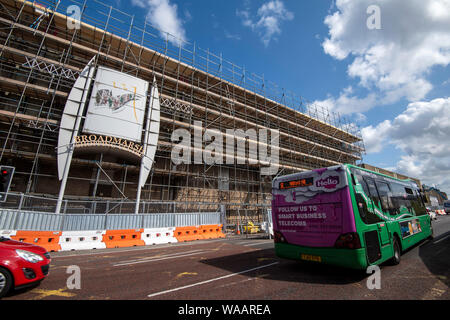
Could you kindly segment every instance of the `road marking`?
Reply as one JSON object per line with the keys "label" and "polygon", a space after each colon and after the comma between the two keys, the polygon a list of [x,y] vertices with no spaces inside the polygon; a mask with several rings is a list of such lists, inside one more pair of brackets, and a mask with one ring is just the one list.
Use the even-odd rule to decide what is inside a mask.
{"label": "road marking", "polygon": [[62,292],[67,288],[61,288],[63,289],[54,290],[36,289],[31,292],[41,294],[33,299],[41,299],[51,296],[67,297],[68,298],[73,297],[77,294],[75,294],[67,292]]}
{"label": "road marking", "polygon": [[126,260],[117,262],[115,263],[128,263],[141,261],[148,260],[157,259],[166,257],[175,256],[179,255],[192,253],[194,252],[205,251],[202,249],[196,249],[198,250],[194,250],[183,252],[170,253],[161,255],[162,254],[157,254],[156,256],[148,257],[143,257],[130,260]]}
{"label": "road marking", "polygon": [[258,258],[257,261],[260,262],[270,260],[268,261],[272,260],[276,260],[272,258],[267,258],[261,257],[263,258]]}
{"label": "road marking", "polygon": [[263,240],[264,241],[259,241],[241,242],[234,243],[233,245],[244,246],[256,246],[265,244],[269,243],[273,243],[272,242],[268,242]]}
{"label": "road marking", "polygon": [[[165,245],[155,246],[149,247],[149,246],[138,249],[134,248],[130,249],[120,250],[115,248],[105,249],[95,249],[98,250],[106,250],[102,252],[98,252],[84,253],[82,251],[78,252],[81,254],[62,255],[56,256],[51,255],[51,259],[61,258],[74,257],[80,257],[98,255],[113,254],[117,253],[130,252],[139,251],[150,250],[161,249],[169,247],[174,246],[170,244]],[[115,250],[113,251],[108,251],[110,250]],[[61,251],[59,252],[63,252],[65,251]]]}
{"label": "road marking", "polygon": [[242,284],[249,281],[256,280],[256,278],[250,278],[246,279],[230,283],[219,286],[218,288],[222,288],[231,286],[239,284]]}
{"label": "road marking", "polygon": [[450,236],[450,234],[447,235],[441,238],[436,241],[433,241],[433,245],[434,244],[438,243],[444,240]]}
{"label": "road marking", "polygon": [[176,288],[163,291],[155,293],[148,295],[148,297],[154,297],[160,295],[166,294],[172,292],[181,290],[193,287],[220,280],[224,279],[238,275],[265,268],[278,264],[279,264],[279,262],[275,262],[273,263],[257,267],[239,272],[219,277],[188,285]]}
{"label": "road marking", "polygon": [[243,246],[249,247],[254,246],[265,245],[270,244],[271,246],[272,242],[259,242],[261,243],[257,243],[247,244]]}
{"label": "road marking", "polygon": [[442,282],[438,280],[439,281],[435,282],[431,289],[427,291],[427,292],[422,298],[422,300],[435,300],[440,299],[442,295],[446,293],[448,289],[446,285]]}
{"label": "road marking", "polygon": [[165,257],[161,258],[155,258],[143,260],[136,261],[134,262],[119,263],[112,265],[115,267],[129,265],[144,263],[154,262],[159,261],[170,259],[180,258],[181,257],[185,257],[189,256],[202,254],[208,252],[206,251],[199,251],[201,252],[196,252],[188,254],[182,254],[174,256]]}
{"label": "road marking", "polygon": [[180,273],[174,278],[177,279],[178,279],[184,276],[189,275],[195,276],[199,274],[196,272],[182,272],[184,273]]}
{"label": "road marking", "polygon": [[[83,250],[78,252],[81,254],[61,255],[55,256],[51,253],[51,259],[71,257],[79,257],[95,255],[115,254],[118,253],[139,251],[154,250],[173,247],[173,248],[196,245],[205,244],[209,243],[222,241],[224,239],[210,239],[206,240],[200,240],[193,242],[187,242],[173,243],[157,245],[151,245],[143,246],[142,248],[138,248],[134,247],[129,249],[123,249],[121,250],[117,248],[101,249],[95,249],[98,250],[103,250],[101,251],[86,253],[82,253],[88,251],[93,251],[91,250]],[[59,251],[62,252],[70,252],[68,251]]]}

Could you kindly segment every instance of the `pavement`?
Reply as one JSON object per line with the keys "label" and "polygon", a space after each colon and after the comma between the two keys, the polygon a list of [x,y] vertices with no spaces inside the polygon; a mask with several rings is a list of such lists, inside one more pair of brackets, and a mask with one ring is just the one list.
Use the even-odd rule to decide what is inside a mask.
{"label": "pavement", "polygon": [[229,238],[152,246],[114,249],[53,253],[49,276],[37,286],[12,292],[3,300],[195,300],[378,300],[450,300],[449,286],[450,282],[450,216],[440,216],[433,224],[435,236],[433,240],[427,240],[403,253],[400,265],[381,264],[380,289],[369,289],[367,284],[371,274],[330,266],[304,263],[280,259],[275,256],[273,240],[257,237],[233,236]]}

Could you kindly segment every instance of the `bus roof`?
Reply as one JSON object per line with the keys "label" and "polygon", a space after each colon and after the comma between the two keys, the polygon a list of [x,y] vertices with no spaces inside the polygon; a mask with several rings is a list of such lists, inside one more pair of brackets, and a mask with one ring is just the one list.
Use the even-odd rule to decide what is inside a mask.
{"label": "bus roof", "polygon": [[370,170],[365,168],[350,164],[345,164],[344,166],[360,169],[360,170],[368,172],[385,177],[386,178],[402,182],[408,182],[412,183],[417,186],[417,184],[414,180],[410,179],[401,179],[390,176],[382,173]]}
{"label": "bus roof", "polygon": [[[385,178],[405,183],[410,183],[418,187],[417,183],[414,180],[410,179],[401,179],[397,178],[378,172],[367,169],[356,165],[348,164],[340,164],[342,165],[337,165],[325,168],[321,168],[324,169],[335,169],[338,167],[342,167],[353,168],[357,169],[377,175],[385,177]],[[287,178],[291,176],[293,177],[301,173],[305,173],[310,171],[302,171],[302,172],[295,173],[283,176],[278,176],[273,179],[273,183],[275,183],[278,179],[283,178],[283,179]],[[313,170],[309,170],[311,171],[320,170],[322,170],[320,169],[317,169]]]}

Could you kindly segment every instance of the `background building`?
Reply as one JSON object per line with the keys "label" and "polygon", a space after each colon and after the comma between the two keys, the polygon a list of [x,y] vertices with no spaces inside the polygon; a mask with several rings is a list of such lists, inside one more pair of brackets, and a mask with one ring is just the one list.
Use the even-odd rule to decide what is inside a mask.
{"label": "background building", "polygon": [[[223,133],[228,129],[254,130],[269,129],[279,130],[279,174],[284,174],[361,160],[364,147],[359,129],[340,116],[325,109],[308,104],[301,98],[222,58],[193,44],[169,41],[158,36],[159,32],[145,22],[139,23],[132,16],[100,2],[90,3],[42,1],[38,4],[19,0],[0,0],[0,161],[1,165],[10,165],[16,168],[9,196],[3,206],[54,212],[60,187],[57,164],[58,140],[61,120],[70,92],[83,69],[94,57],[94,68],[105,67],[146,81],[151,85],[155,78],[160,96],[160,128],[155,160],[141,195],[140,212],[178,212],[222,210],[228,217],[245,216],[258,219],[271,204],[271,176],[261,175],[262,164],[194,164],[175,165],[171,160],[171,152],[174,145],[170,138],[175,129],[199,130],[194,121],[201,121],[204,129],[216,129]],[[140,165],[139,161],[108,148],[75,149],[64,195],[63,212],[103,213],[108,212],[134,212]],[[81,24],[67,16],[67,8],[71,5],[80,6]],[[83,113],[81,129],[85,125],[86,117]],[[85,92],[92,92],[92,84]],[[251,141],[247,141],[247,152]]]}
{"label": "background building", "polygon": [[431,206],[443,206],[444,202],[444,201],[448,200],[448,195],[444,192],[434,187],[423,185],[424,194],[426,195],[427,199],[427,204]]}

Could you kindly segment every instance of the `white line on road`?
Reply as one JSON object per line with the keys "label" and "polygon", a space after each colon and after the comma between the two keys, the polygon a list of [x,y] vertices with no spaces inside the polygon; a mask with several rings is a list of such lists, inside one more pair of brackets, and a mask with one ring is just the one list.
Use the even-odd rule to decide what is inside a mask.
{"label": "white line on road", "polygon": [[[155,245],[149,245],[137,247],[131,247],[127,249],[112,248],[104,249],[89,250],[73,251],[79,254],[68,254],[56,255],[56,256],[51,253],[51,258],[54,259],[58,258],[77,257],[112,254],[127,252],[147,251],[160,249],[165,248],[175,248],[179,247],[196,245],[223,241],[223,239],[210,239],[206,240],[201,240],[189,242],[184,242],[174,243]],[[65,253],[70,251],[60,251],[57,253]]]}
{"label": "white line on road", "polygon": [[269,267],[274,265],[279,264],[279,262],[276,262],[269,264],[258,267],[231,274],[208,280],[207,280],[189,285],[159,292],[148,295],[148,297],[154,297],[160,295],[189,288],[192,287],[197,286],[215,281],[220,280],[238,275],[250,272],[256,270]]}
{"label": "white line on road", "polygon": [[196,249],[198,250],[193,250],[184,252],[180,252],[170,253],[162,255],[157,255],[152,257],[136,258],[138,259],[127,260],[115,262],[115,264],[131,263],[136,262],[150,260],[162,258],[175,256],[188,254],[201,251],[204,252],[204,249]]}
{"label": "white line on road", "polygon": [[[102,249],[96,249],[95,248],[96,252],[91,252],[95,250],[90,250],[74,251],[79,253],[80,254],[61,255],[55,256],[51,255],[51,259],[60,258],[75,257],[79,257],[97,255],[103,255],[120,253],[129,252],[146,251],[159,249],[163,248],[176,247],[176,245],[172,244],[163,244],[165,245],[151,246],[134,247],[127,249],[112,248]],[[58,251],[63,253],[69,251]],[[87,253],[85,252],[88,251]]]}
{"label": "white line on road", "polygon": [[265,243],[269,241],[265,240],[259,240],[257,243],[254,239],[253,241],[248,241],[238,242],[235,244],[239,245],[246,246],[244,245],[259,243]]}
{"label": "white line on road", "polygon": [[131,265],[136,264],[153,262],[165,260],[169,259],[173,259],[177,258],[184,257],[201,254],[209,252],[212,252],[210,251],[199,251],[201,252],[196,252],[188,254],[181,254],[179,255],[166,257],[162,258],[158,258],[142,260],[134,262],[130,262],[114,264],[113,266],[115,267],[120,266]]}
{"label": "white line on road", "polygon": [[433,241],[433,245],[434,244],[438,243],[444,240],[450,236],[450,234],[446,236],[445,236],[438,240],[437,241]]}
{"label": "white line on road", "polygon": [[261,242],[259,243],[255,243],[243,245],[244,246],[248,247],[252,246],[267,245],[267,244],[271,245],[274,243],[270,242]]}

